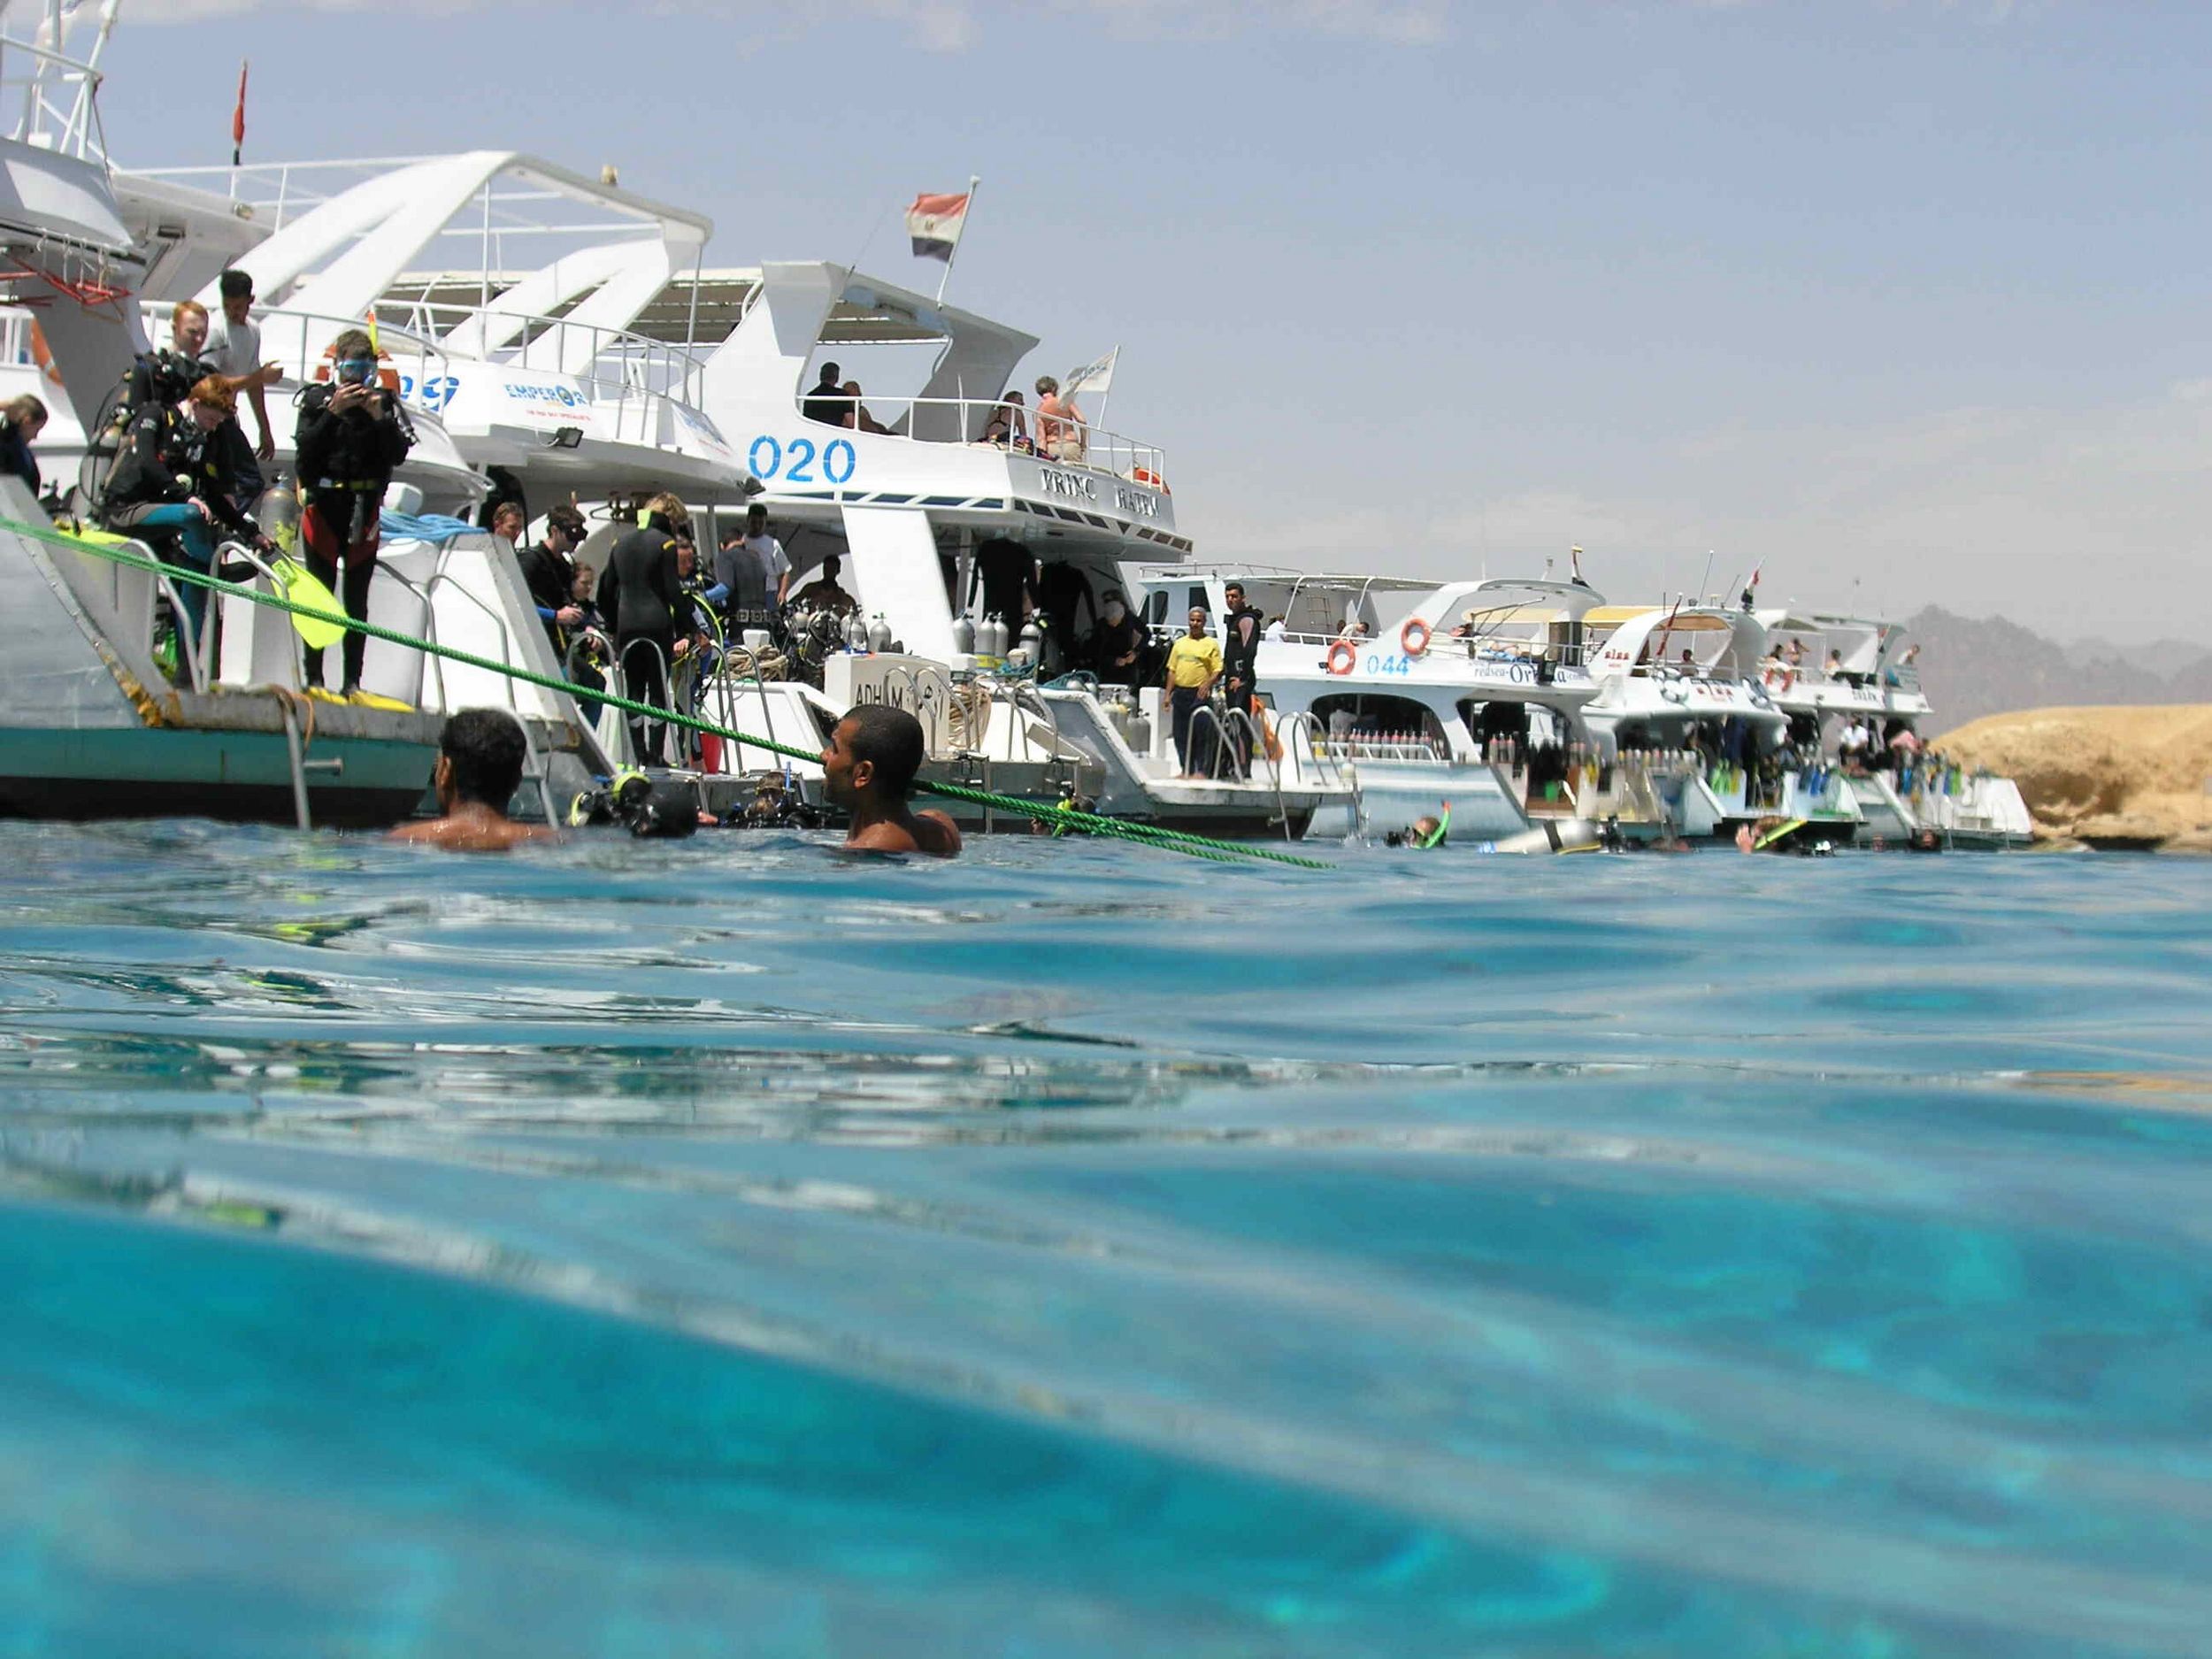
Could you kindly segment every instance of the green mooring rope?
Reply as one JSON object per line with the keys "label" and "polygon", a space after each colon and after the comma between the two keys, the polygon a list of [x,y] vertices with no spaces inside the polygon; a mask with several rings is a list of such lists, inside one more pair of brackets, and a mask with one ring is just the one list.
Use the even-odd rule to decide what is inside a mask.
{"label": "green mooring rope", "polygon": [[[434,642],[223,580],[215,575],[142,557],[120,548],[86,541],[50,526],[43,527],[0,517],[1,528],[116,564],[147,571],[272,609],[328,622],[374,638],[649,718],[663,721],[789,758],[818,761],[818,751],[801,749],[690,716]],[[1083,812],[1057,802],[1042,802],[966,786],[917,780],[916,788],[927,794],[1218,862],[1254,859],[1314,870],[1334,869],[1328,862],[1172,829]]]}

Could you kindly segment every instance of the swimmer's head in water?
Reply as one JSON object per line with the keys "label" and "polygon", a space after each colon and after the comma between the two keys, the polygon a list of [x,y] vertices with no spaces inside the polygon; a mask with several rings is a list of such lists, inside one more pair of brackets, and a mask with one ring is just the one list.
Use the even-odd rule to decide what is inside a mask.
{"label": "swimmer's head in water", "polygon": [[838,724],[821,757],[828,795],[841,804],[849,805],[864,794],[873,794],[887,801],[904,801],[926,750],[920,724],[912,714],[881,704],[857,704]]}
{"label": "swimmer's head in water", "polygon": [[442,797],[449,795],[453,802],[479,803],[503,812],[520,782],[526,755],[526,741],[521,727],[511,716],[492,708],[460,710],[448,718],[441,733],[437,784]]}

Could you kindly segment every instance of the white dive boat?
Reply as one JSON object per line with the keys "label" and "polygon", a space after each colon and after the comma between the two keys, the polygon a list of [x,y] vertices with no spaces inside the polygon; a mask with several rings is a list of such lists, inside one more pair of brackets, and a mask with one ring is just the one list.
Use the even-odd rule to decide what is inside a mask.
{"label": "white dive boat", "polygon": [[[1883,620],[1813,611],[1770,610],[1755,612],[1768,643],[1758,681],[1790,723],[1789,741],[1800,769],[1816,769],[1864,841],[1899,842],[1932,830],[1945,844],[1984,848],[2024,847],[2032,840],[2032,818],[2014,780],[1985,772],[1971,772],[1924,757],[1931,711],[1916,668],[1918,648],[1901,625]],[[1910,753],[1885,768],[1844,770],[1839,755],[1842,731],[1855,720],[1866,726],[1877,748],[1894,750],[1901,733],[1911,733]]]}
{"label": "white dive boat", "polygon": [[[1008,670],[1007,655],[959,649],[954,611],[980,612],[1006,560],[1044,558],[1041,596],[1109,585],[1119,559],[1184,554],[1158,450],[1093,426],[1080,458],[1056,462],[979,440],[1032,335],[823,263],[725,271],[699,268],[707,221],[526,157],[484,152],[401,165],[295,164],[242,172],[234,186],[267,237],[229,256],[270,302],[264,342],[284,339],[303,379],[329,319],[375,308],[410,408],[435,419],[475,469],[502,468],[535,510],[572,493],[605,520],[580,554],[597,565],[640,495],[669,488],[692,507],[705,557],[728,511],[760,493],[803,581],[830,556],[842,559],[844,587],[902,649],[870,667],[840,664],[834,683],[756,678],[759,656],[731,650],[706,687],[679,687],[722,724],[813,751],[839,696],[916,697],[933,741],[933,773],[1006,792],[1082,795],[1104,812],[1223,832],[1302,832],[1316,808],[1346,795],[1345,781],[1310,756],[1263,763],[1255,778],[1179,780],[1164,731],[1150,741],[1135,709]],[[859,368],[883,345],[935,351],[930,379],[912,399],[865,399],[869,430],[809,420],[803,409],[810,358],[833,354]],[[819,767],[744,747],[704,743],[694,751],[710,801],[743,789],[734,780],[772,767],[812,786]],[[444,237],[488,255],[477,270],[438,260]],[[547,263],[519,273],[498,250],[533,245]],[[601,734],[618,752],[628,733],[609,714]],[[194,173],[148,175],[166,190],[188,188]]]}
{"label": "white dive boat", "polygon": [[[1154,687],[1115,698],[1087,684],[1041,679],[1069,665],[1065,647],[1127,559],[1186,556],[1159,449],[1094,426],[1085,428],[1081,456],[1056,460],[983,439],[1018,365],[1038,342],[1016,328],[836,265],[814,261],[679,276],[654,306],[662,318],[705,312],[736,319],[700,378],[703,408],[754,476],[801,587],[832,557],[878,649],[864,661],[826,664],[824,691],[796,682],[721,679],[709,695],[726,724],[782,741],[812,743],[845,698],[911,699],[933,741],[929,776],[1025,794],[1080,793],[1102,813],[1218,833],[1302,834],[1317,812],[1348,801],[1349,783],[1336,767],[1291,747],[1243,777],[1180,780]],[[934,354],[915,396],[859,398],[865,416],[851,426],[809,418],[804,405],[826,360],[853,380],[868,374],[869,353],[887,346]],[[747,746],[713,755],[711,770],[734,775],[786,763]],[[1033,591],[1041,634],[1026,652],[1019,643],[1025,590]],[[1007,618],[1008,641],[993,650],[975,649],[995,613]],[[810,783],[819,770],[797,761],[791,774]]]}
{"label": "white dive boat", "polygon": [[[1596,691],[1581,662],[1582,616],[1601,596],[1579,584],[1507,580],[1457,584],[1349,574],[1319,574],[1225,565],[1180,566],[1150,564],[1129,570],[1131,588],[1157,644],[1164,646],[1189,606],[1225,615],[1226,583],[1241,582],[1248,603],[1270,621],[1255,664],[1256,688],[1281,744],[1312,765],[1350,779],[1354,795],[1317,823],[1314,833],[1386,832],[1450,806],[1452,833],[1463,838],[1504,841],[1548,819],[1643,816],[1634,798],[1619,798],[1608,768],[1601,781],[1580,711]],[[1212,747],[1217,766],[1228,751]]]}
{"label": "white dive boat", "polygon": [[[174,681],[156,657],[157,615],[185,610],[167,576],[110,562],[61,539],[0,527],[0,594],[14,621],[0,665],[0,811],[42,817],[208,815],[349,824],[393,823],[423,798],[444,712],[476,703],[510,708],[530,741],[529,795],[549,807],[607,764],[567,699],[384,642],[372,644],[365,685],[403,708],[309,701],[300,694],[299,653],[286,619],[237,598],[210,605],[203,630],[177,629]],[[98,146],[96,54],[108,19],[81,24],[75,8],[0,0],[0,81],[20,97],[19,126],[0,142],[0,234],[12,264],[4,297],[36,314],[38,345],[27,371],[51,409],[96,409],[147,343],[133,297],[150,273],[182,268],[178,238],[137,234]],[[427,538],[387,535],[372,612],[374,620],[503,663],[550,671],[549,655],[506,550],[480,532]],[[0,477],[0,516],[38,529],[46,517],[19,479]],[[91,41],[86,54],[70,55],[73,31]],[[255,581],[276,589],[265,567]]]}

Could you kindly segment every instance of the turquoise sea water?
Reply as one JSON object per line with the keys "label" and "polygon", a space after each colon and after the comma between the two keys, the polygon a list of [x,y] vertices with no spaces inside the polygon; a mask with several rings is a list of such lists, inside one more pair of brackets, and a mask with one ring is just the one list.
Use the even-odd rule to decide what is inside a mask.
{"label": "turquoise sea water", "polygon": [[2212,864],[2138,857],[1500,858],[1345,850],[1338,874],[1204,864],[1109,844],[997,839],[954,864],[852,864],[798,836],[640,844],[611,833],[511,860],[454,858],[355,839],[170,824],[0,831],[0,1656],[547,1655],[2044,1655],[2212,1652]]}

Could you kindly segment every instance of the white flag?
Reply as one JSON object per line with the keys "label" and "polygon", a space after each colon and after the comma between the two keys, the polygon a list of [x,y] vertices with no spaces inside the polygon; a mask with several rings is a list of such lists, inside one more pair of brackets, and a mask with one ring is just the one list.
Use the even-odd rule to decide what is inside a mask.
{"label": "white flag", "polygon": [[1087,365],[1071,371],[1064,380],[1064,395],[1071,397],[1079,392],[1105,393],[1110,389],[1118,353],[1118,345],[1102,357]]}

